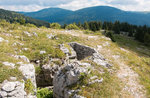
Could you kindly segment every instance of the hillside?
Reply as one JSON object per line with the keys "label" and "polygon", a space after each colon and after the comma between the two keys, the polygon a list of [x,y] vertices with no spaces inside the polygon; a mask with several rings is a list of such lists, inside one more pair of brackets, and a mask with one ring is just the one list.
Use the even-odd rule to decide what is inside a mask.
{"label": "hillside", "polygon": [[25,20],[26,23],[30,23],[35,25],[38,26],[49,26],[49,24],[50,23],[39,20],[24,16],[24,15],[11,11],[6,10],[2,9],[0,9],[0,19],[5,19],[7,21],[12,23],[13,22],[20,22],[22,18],[24,20]]}
{"label": "hillside", "polygon": [[67,23],[67,24],[75,22],[95,21],[110,21],[115,22],[113,21],[119,20],[121,22],[127,22],[131,24],[142,25],[150,25],[150,20],[149,22],[150,15],[149,13],[139,12],[133,12],[125,11],[115,8],[107,6],[98,6],[94,7],[86,8],[75,11],[71,11],[58,8],[54,8],[44,9],[40,11],[27,13],[24,13],[25,16],[29,16],[34,18],[44,20],[50,22],[57,22],[61,24]]}
{"label": "hillside", "polygon": [[44,9],[36,12],[22,13],[23,14],[26,16],[29,16],[34,18],[37,19],[43,20],[49,22],[56,22],[57,21],[61,22],[64,20],[62,19],[66,19],[64,18],[73,12],[68,10],[57,8],[46,8],[48,9]]}
{"label": "hillside", "polygon": [[136,97],[145,98],[150,97],[150,73],[149,75],[150,67],[150,47],[147,47],[143,44],[129,37],[124,36],[115,34],[114,36],[116,41],[115,43],[111,41],[111,39],[104,36],[102,31],[94,32],[82,30],[75,30],[55,29],[40,27],[30,27],[22,25],[16,24],[12,24],[5,22],[0,22],[0,76],[0,97],[32,98],[37,96],[39,98],[52,98],[54,95],[54,98],[83,98],[83,96],[87,98],[108,98],[112,97],[116,98],[120,97],[125,98],[138,98]]}

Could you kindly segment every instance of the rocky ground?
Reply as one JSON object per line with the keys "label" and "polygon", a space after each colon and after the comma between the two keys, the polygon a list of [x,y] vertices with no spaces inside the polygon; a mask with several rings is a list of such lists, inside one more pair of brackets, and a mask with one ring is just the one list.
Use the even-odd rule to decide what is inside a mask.
{"label": "rocky ground", "polygon": [[[118,44],[114,43],[108,38],[99,33],[93,34],[84,34],[85,31],[67,30],[57,30],[44,28],[30,27],[22,26],[14,24],[7,24],[8,26],[0,27],[0,56],[0,98],[36,98],[37,88],[47,88],[53,91],[53,98],[99,98],[104,97],[139,98],[145,98],[148,96],[145,84],[149,82],[143,82],[142,77],[145,71],[145,76],[147,79],[148,75],[146,69],[148,70],[149,58],[148,56],[139,56],[139,54],[123,47]],[[148,50],[143,53],[147,54],[149,52],[149,48],[143,47]],[[140,70],[141,69],[140,65],[142,65],[143,74]],[[138,52],[139,51],[139,48],[136,48]],[[138,65],[134,66],[131,65]]]}

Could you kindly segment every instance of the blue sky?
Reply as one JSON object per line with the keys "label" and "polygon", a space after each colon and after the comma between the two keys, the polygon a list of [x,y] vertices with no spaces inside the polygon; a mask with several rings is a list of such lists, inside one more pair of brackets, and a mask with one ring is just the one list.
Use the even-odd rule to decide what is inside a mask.
{"label": "blue sky", "polygon": [[52,7],[56,7],[72,10],[76,10],[87,7],[96,6],[104,5],[107,6],[111,6],[116,7],[123,10],[130,11],[150,11],[150,0],[0,0],[0,8],[3,8],[8,10],[19,11],[27,11],[27,12],[40,10],[40,9]]}

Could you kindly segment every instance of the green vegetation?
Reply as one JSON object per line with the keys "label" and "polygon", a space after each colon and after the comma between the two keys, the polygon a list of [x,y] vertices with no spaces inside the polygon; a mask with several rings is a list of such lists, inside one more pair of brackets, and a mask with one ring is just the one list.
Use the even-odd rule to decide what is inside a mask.
{"label": "green vegetation", "polygon": [[72,30],[72,29],[77,30],[79,30],[79,27],[74,23],[72,24],[70,24],[65,27],[65,29]]}
{"label": "green vegetation", "polygon": [[25,91],[28,93],[33,93],[35,88],[30,79],[27,79],[25,82]]}
{"label": "green vegetation", "polygon": [[9,77],[17,77],[18,80],[22,79],[23,77],[22,73],[16,68],[14,69],[12,69],[3,65],[0,63],[0,82],[1,84],[4,80],[8,79],[9,81]]}
{"label": "green vegetation", "polygon": [[49,88],[41,88],[43,89],[38,89],[37,92],[37,98],[53,98],[53,91],[48,89]]}
{"label": "green vegetation", "polygon": [[52,23],[51,25],[50,23],[50,28],[56,29],[60,29],[61,27],[61,25],[57,23]]}
{"label": "green vegetation", "polygon": [[24,25],[26,23],[35,24],[33,25],[40,26],[44,26],[48,27],[49,25],[49,23],[47,22],[43,22],[45,21],[38,20],[28,17],[24,16],[24,15],[11,11],[0,9],[0,19],[4,19],[8,22],[13,23],[19,23]]}

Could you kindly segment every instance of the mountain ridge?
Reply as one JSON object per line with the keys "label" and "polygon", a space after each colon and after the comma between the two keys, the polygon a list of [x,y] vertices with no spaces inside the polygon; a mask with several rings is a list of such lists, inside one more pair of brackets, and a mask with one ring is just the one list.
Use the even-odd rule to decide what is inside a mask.
{"label": "mountain ridge", "polygon": [[[51,8],[43,9],[39,11],[34,12],[30,12],[22,13],[23,14],[26,16],[32,17],[38,19],[50,22],[57,22],[61,24],[69,24],[75,22],[81,22],[83,23],[85,21],[110,21],[115,22],[113,21],[119,20],[121,22],[127,22],[131,24],[140,25],[150,25],[150,23],[149,16],[150,18],[150,13],[140,12],[124,11],[117,8],[106,6],[93,6],[95,7],[90,7],[81,9],[74,11],[64,9],[60,8]],[[45,15],[47,16],[44,16]]]}

